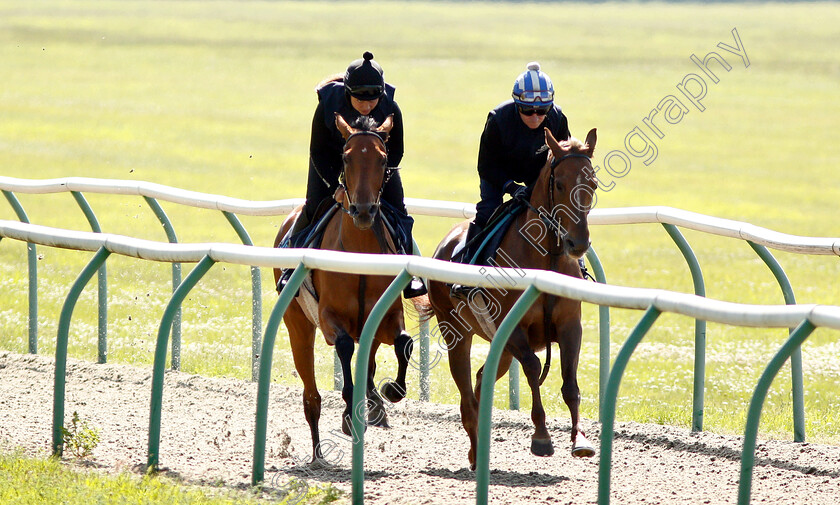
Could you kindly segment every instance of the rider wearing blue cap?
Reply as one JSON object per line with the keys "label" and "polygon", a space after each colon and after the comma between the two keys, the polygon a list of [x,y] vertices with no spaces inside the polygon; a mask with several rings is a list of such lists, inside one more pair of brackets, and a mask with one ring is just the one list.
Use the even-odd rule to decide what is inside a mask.
{"label": "rider wearing blue cap", "polygon": [[[493,212],[502,204],[504,193],[521,198],[530,196],[530,191],[547,159],[549,149],[545,142],[544,128],[548,128],[558,141],[567,140],[571,137],[566,116],[554,101],[554,86],[549,76],[541,70],[539,63],[531,61],[514,82],[511,100],[504,101],[489,113],[481,136],[478,159],[478,171],[480,179],[480,200],[476,206],[476,216],[469,226],[466,241],[469,245],[463,253],[462,261],[469,262],[481,241],[472,239],[482,232]],[[457,285],[453,286],[453,295],[459,295],[472,288]]]}

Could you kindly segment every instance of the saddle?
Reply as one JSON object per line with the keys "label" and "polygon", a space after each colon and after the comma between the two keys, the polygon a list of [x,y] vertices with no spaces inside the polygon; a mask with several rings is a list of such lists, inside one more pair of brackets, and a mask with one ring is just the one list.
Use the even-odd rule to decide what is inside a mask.
{"label": "saddle", "polygon": [[[318,206],[311,222],[292,236],[291,229],[278,245],[279,248],[320,248],[326,226],[341,206],[332,198],[326,198]],[[399,254],[413,254],[413,243],[409,243],[414,220],[411,216],[403,214],[387,202],[382,201],[380,207],[385,228],[391,237]]]}
{"label": "saddle", "polygon": [[[462,242],[453,250],[452,261],[468,264],[481,265],[490,265],[491,260],[495,259],[498,248],[505,234],[512,224],[515,217],[527,209],[526,203],[515,199],[510,199],[502,204],[494,211],[485,227],[475,236],[470,239],[470,243]],[[475,252],[468,258],[464,256],[464,252],[470,249]],[[473,249],[472,244],[480,244]]]}

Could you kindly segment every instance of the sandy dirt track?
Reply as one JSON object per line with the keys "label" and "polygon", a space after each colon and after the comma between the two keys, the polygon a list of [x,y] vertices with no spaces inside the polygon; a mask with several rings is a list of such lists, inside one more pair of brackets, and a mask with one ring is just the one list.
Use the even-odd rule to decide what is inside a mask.
{"label": "sandy dirt track", "polygon": [[[391,429],[369,428],[365,434],[366,504],[474,504],[475,480],[467,465],[468,438],[461,428],[457,406],[428,404],[410,400],[389,408]],[[245,487],[250,481],[256,390],[256,384],[237,380],[208,378],[168,371],[165,382],[160,463],[172,473],[190,482]],[[614,449],[612,495],[613,504],[736,504],[742,439],[655,425],[617,423]],[[532,428],[528,412],[494,411],[490,498],[496,504],[572,504],[595,503],[597,495],[598,456],[585,460],[572,459],[570,452],[568,419],[550,419],[549,426],[557,452],[552,458],[537,458],[528,452]],[[151,369],[120,365],[100,365],[73,360],[68,363],[66,419],[75,411],[100,431],[101,441],[94,454],[96,463],[105,471],[136,470],[146,459]],[[344,406],[338,392],[322,391],[321,437],[336,442],[328,458],[337,463],[331,468],[315,472],[300,464],[310,453],[309,431],[304,419],[299,388],[272,385],[269,417],[266,480],[280,487],[293,476],[314,485],[329,482],[350,494],[350,441],[340,433],[339,415]],[[753,484],[753,503],[840,505],[840,447],[777,441],[760,441]],[[51,438],[53,361],[51,357],[23,355],[0,351],[0,448],[21,447],[31,453],[47,453]],[[600,440],[599,423],[584,420],[583,427],[595,444]]]}

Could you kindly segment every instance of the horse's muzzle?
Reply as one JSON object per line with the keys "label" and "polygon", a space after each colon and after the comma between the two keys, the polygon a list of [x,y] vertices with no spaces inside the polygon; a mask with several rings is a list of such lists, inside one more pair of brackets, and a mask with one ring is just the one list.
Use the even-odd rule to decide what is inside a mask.
{"label": "horse's muzzle", "polygon": [[583,239],[576,239],[571,237],[567,237],[564,242],[565,247],[567,254],[577,259],[581,257],[585,254],[589,247],[591,243],[587,237]]}
{"label": "horse's muzzle", "polygon": [[371,203],[369,204],[353,204],[349,206],[348,211],[351,217],[353,218],[355,226],[363,230],[371,228],[375,217],[379,210],[379,204],[375,203]]}

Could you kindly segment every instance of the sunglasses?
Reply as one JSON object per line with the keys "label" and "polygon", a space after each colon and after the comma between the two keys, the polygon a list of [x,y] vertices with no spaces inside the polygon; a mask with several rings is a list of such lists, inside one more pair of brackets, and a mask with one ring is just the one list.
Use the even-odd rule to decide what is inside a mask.
{"label": "sunglasses", "polygon": [[531,116],[535,114],[539,116],[543,116],[547,114],[553,105],[537,106],[528,106],[518,105],[518,109],[520,113],[526,116]]}
{"label": "sunglasses", "polygon": [[363,101],[375,100],[381,96],[383,91],[383,87],[379,85],[360,85],[347,88],[351,96]]}

